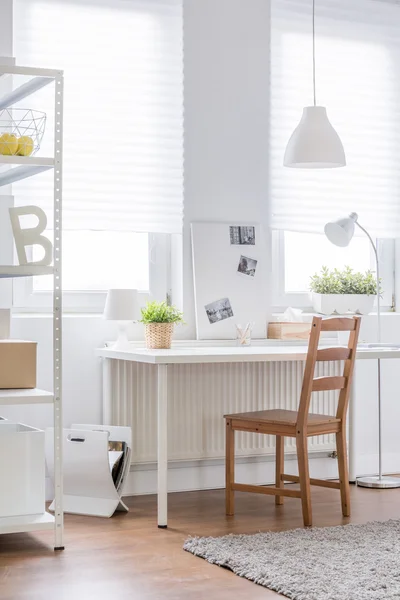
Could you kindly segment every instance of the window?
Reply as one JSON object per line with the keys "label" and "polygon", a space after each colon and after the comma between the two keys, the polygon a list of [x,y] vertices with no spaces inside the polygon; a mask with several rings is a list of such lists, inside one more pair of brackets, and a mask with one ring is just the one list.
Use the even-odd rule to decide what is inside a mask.
{"label": "window", "polygon": [[347,264],[357,270],[376,269],[367,238],[355,237],[346,249],[334,248],[323,236],[324,223],[353,212],[358,212],[360,222],[373,237],[386,238],[380,241],[380,264],[385,294],[383,305],[392,306],[394,260],[393,239],[400,236],[400,204],[399,200],[400,178],[396,149],[400,144],[400,115],[398,111],[400,84],[397,58],[400,52],[400,40],[396,33],[400,26],[400,4],[377,0],[336,0],[320,0],[316,4],[316,82],[317,104],[327,107],[328,116],[341,137],[346,152],[347,166],[341,169],[302,170],[283,168],[283,156],[288,139],[299,121],[303,107],[312,104],[312,3],[307,0],[271,0],[271,222],[274,233],[275,305],[282,306],[292,303],[302,306],[310,306],[307,293],[309,277],[323,265],[341,268]]}
{"label": "window", "polygon": [[[340,269],[349,266],[356,271],[364,272],[370,269],[375,272],[376,268],[375,256],[370,243],[366,237],[354,237],[348,247],[342,248],[332,245],[323,234],[311,234],[288,231],[284,232],[274,232],[273,239],[273,245],[274,265],[273,269],[274,293],[273,303],[276,308],[282,308],[288,304],[303,307],[310,307],[309,289],[310,277],[324,266],[332,269],[336,268]],[[391,307],[393,303],[394,283],[394,240],[380,240],[378,245],[379,251],[380,277],[381,275],[383,294],[382,305],[387,308]]]}
{"label": "window", "polygon": [[[74,294],[79,293],[84,307],[97,306],[97,298],[111,287],[131,287],[166,298],[169,251],[159,249],[169,247],[168,236],[181,233],[183,197],[183,101],[182,0],[15,0],[14,29],[15,53],[20,64],[64,69],[65,82],[64,111],[63,238],[63,286],[67,305],[78,306],[79,302]],[[52,173],[48,172],[14,184],[13,189],[16,204],[37,204],[45,210],[50,225],[52,221]],[[14,297],[17,305],[36,306],[50,298],[51,280],[36,278],[32,285],[17,281]],[[53,156],[52,91],[45,87],[29,99],[30,107],[45,111],[49,118],[39,155]]]}

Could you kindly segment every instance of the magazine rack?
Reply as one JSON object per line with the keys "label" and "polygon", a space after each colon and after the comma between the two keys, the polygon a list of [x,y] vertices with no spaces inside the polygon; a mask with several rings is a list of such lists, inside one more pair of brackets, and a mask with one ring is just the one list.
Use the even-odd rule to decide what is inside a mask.
{"label": "magazine rack", "polygon": [[[73,424],[70,429],[63,429],[64,511],[69,513],[105,517],[111,517],[117,509],[128,513],[128,508],[122,500],[122,493],[129,470],[132,444],[131,439],[131,428],[112,426]],[[48,429],[46,433],[46,458],[49,475],[53,480],[54,474],[53,445],[53,429]],[[54,511],[54,502],[50,505],[49,510]]]}

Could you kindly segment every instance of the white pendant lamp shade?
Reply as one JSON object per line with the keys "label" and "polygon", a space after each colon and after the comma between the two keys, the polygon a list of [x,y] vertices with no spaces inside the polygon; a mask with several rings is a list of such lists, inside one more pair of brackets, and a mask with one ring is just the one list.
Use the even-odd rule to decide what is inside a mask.
{"label": "white pendant lamp shade", "polygon": [[108,292],[104,312],[104,318],[108,320],[125,321],[133,321],[139,319],[138,292],[134,289],[110,289]]}
{"label": "white pendant lamp shade", "polygon": [[329,241],[335,245],[341,247],[346,247],[350,242],[353,236],[355,227],[358,217],[357,213],[352,213],[347,217],[343,218],[327,223],[324,229],[325,234]]}
{"label": "white pendant lamp shade", "polygon": [[329,121],[325,107],[316,105],[316,62],[315,39],[315,0],[312,0],[312,47],[313,97],[313,106],[303,107],[303,114],[299,124],[294,131],[287,145],[283,163],[285,167],[309,169],[335,168],[346,166],[346,160],[343,145],[337,133]]}
{"label": "white pendant lamp shade", "polygon": [[287,145],[284,157],[284,166],[294,168],[331,168],[342,167],[346,165],[345,152],[341,141],[337,133],[331,124],[328,118],[325,107],[319,106],[310,106],[304,108],[302,117],[299,124],[294,131]]}

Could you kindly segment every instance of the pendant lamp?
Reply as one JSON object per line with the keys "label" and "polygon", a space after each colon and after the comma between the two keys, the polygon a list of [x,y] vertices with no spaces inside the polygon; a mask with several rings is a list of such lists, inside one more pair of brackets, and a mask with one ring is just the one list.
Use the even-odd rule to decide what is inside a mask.
{"label": "pendant lamp", "polygon": [[313,0],[312,9],[313,67],[313,88],[314,104],[303,108],[303,114],[301,120],[289,139],[284,156],[284,166],[294,168],[306,168],[310,169],[323,168],[334,168],[346,166],[345,152],[341,140],[329,120],[327,115],[326,108],[316,104],[315,47],[315,0]]}

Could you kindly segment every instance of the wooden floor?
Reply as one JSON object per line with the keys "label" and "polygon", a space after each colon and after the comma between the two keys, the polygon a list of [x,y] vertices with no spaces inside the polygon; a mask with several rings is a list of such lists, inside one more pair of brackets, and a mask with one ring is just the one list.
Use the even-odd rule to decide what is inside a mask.
{"label": "wooden floor", "polygon": [[[66,551],[55,553],[52,549],[52,534],[48,532],[0,536],[0,600],[108,600],[171,599],[240,600],[277,599],[281,597],[225,570],[183,551],[182,544],[189,535],[221,535],[229,533],[254,533],[259,531],[291,529],[302,526],[301,506],[297,499],[285,499],[285,506],[275,506],[274,499],[257,495],[237,494],[237,511],[235,517],[224,517],[224,494],[221,490],[173,494],[169,495],[170,525],[167,531],[156,528],[156,496],[135,497],[127,500],[132,512],[105,519],[66,515]],[[353,517],[344,520],[341,515],[339,493],[334,490],[320,489],[313,490],[314,526],[325,526],[400,518],[400,490],[371,490],[351,487]]]}

